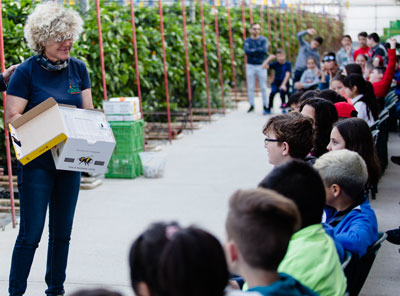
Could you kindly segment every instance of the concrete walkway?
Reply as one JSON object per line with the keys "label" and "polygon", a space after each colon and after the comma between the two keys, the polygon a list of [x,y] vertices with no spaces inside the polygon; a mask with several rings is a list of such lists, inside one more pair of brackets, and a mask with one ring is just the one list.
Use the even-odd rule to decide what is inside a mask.
{"label": "concrete walkway", "polygon": [[[169,221],[175,220],[185,225],[194,224],[209,230],[224,241],[224,221],[226,216],[228,198],[236,189],[255,187],[258,183],[272,168],[267,162],[267,156],[263,142],[262,127],[267,118],[261,114],[261,105],[256,105],[256,113],[246,114],[247,105],[243,103],[238,109],[210,124],[204,124],[203,128],[162,148],[169,155],[164,178],[127,180],[105,179],[103,185],[93,190],[81,191],[75,221],[72,237],[66,285],[67,294],[80,288],[109,287],[127,295],[133,295],[129,284],[127,258],[130,245],[135,237],[147,227],[151,222],[163,220]],[[367,282],[364,295],[397,295],[400,272],[398,263],[399,255],[395,246],[386,243],[378,256],[371,278]],[[381,184],[377,201],[373,202],[384,230],[398,226],[399,222],[398,192],[400,187],[397,178],[400,167],[390,166]],[[27,295],[44,295],[45,286],[44,279],[48,235],[46,230],[42,238],[42,242],[36,254],[29,279]],[[4,232],[0,232],[0,296],[7,295],[8,277],[11,255],[17,231],[8,226]],[[400,155],[400,140],[396,139],[396,154]]]}

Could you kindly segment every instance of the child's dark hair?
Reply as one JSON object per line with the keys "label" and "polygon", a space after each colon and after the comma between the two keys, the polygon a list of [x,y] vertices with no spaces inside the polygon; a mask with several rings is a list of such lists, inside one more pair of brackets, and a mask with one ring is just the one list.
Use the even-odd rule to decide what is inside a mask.
{"label": "child's dark hair", "polygon": [[279,48],[276,50],[276,54],[285,54],[285,51],[283,49]]}
{"label": "child's dark hair", "polygon": [[[202,296],[206,295],[213,296],[223,296],[229,279],[228,269],[223,248],[218,240],[212,235],[205,231],[195,227],[188,227],[180,230],[173,235],[162,254],[160,268],[160,280],[164,292],[163,296]],[[207,284],[198,284],[199,279],[207,274]]]}
{"label": "child's dark hair", "polygon": [[347,100],[342,96],[333,90],[329,89],[325,89],[320,92],[319,97],[327,100],[333,103],[334,104],[340,102],[347,102]]}
{"label": "child's dark hair", "polygon": [[315,112],[315,138],[312,153],[313,156],[318,157],[327,152],[327,148],[326,148],[330,141],[330,134],[334,123],[338,121],[338,116],[337,111],[333,103],[325,99],[317,97],[319,98],[311,98],[303,101],[300,109],[301,112],[305,105],[308,105],[314,108]]}
{"label": "child's dark hair", "polygon": [[360,65],[355,63],[350,63],[345,66],[345,68],[347,76],[351,75],[352,74],[357,74],[362,75],[362,69]]}
{"label": "child's dark hair", "polygon": [[168,239],[166,235],[166,231],[167,227],[180,227],[175,223],[154,223],[143,233],[135,240],[131,248],[129,258],[131,283],[135,292],[137,292],[139,283],[143,282],[147,284],[152,296],[161,296],[162,292],[157,274],[158,274],[161,255],[168,242]]}
{"label": "child's dark hair", "polygon": [[306,100],[310,98],[313,98],[318,97],[318,96],[320,92],[319,90],[309,90],[304,92],[303,92],[301,96],[300,95],[299,103],[303,103]]}
{"label": "child's dark hair", "polygon": [[[131,280],[134,291],[137,292],[139,282],[147,283],[152,296],[182,296],[187,295],[200,296],[204,295],[217,296],[223,296],[223,292],[228,282],[229,275],[224,253],[222,247],[217,239],[210,234],[196,227],[182,228],[176,223],[154,223],[132,244],[129,259],[130,257]],[[209,276],[207,285],[200,285],[194,289],[197,282],[205,273]]]}
{"label": "child's dark hair", "polygon": [[324,39],[322,37],[318,36],[319,37],[315,37],[314,40],[317,41],[321,46],[323,43]]}
{"label": "child's dark hair", "polygon": [[297,91],[291,95],[290,96],[288,102],[288,106],[292,105],[290,104],[295,104],[299,103],[300,98],[303,94],[303,92],[301,91]]}
{"label": "child's dark hair", "polygon": [[374,32],[374,33],[369,34],[368,37],[369,39],[373,39],[376,43],[379,43],[380,42],[380,38],[378,34]]}
{"label": "child's dark hair", "polygon": [[343,83],[346,76],[342,75],[344,74],[339,73],[337,74],[332,78],[331,82],[335,81],[339,81]]}
{"label": "child's dark hair", "polygon": [[363,37],[367,38],[368,36],[367,32],[360,32],[358,35],[358,37]]}
{"label": "child's dark hair", "polygon": [[352,39],[350,35],[343,35],[342,39],[347,38],[351,39],[349,40],[352,41]]}
{"label": "child's dark hair", "polygon": [[386,70],[386,68],[381,66],[377,67],[375,67],[372,69],[378,72],[378,73],[384,75],[384,74]]}
{"label": "child's dark hair", "polygon": [[356,74],[349,74],[344,81],[345,88],[346,87],[352,89],[355,85],[357,88],[358,93],[363,95],[361,99],[359,100],[365,103],[367,108],[368,119],[370,119],[370,112],[371,112],[374,120],[378,120],[378,109],[376,97],[373,91],[369,85],[365,80],[362,75]]}
{"label": "child's dark hair", "polygon": [[104,289],[94,289],[92,290],[80,290],[70,295],[71,296],[122,296],[122,294]]}
{"label": "child's dark hair", "polygon": [[317,171],[310,165],[303,161],[297,160],[291,160],[277,167],[276,167],[262,180],[258,186],[264,188],[274,190],[295,202],[299,210],[302,221],[302,225],[301,228],[320,223],[326,199],[325,194],[325,190],[322,179]]}
{"label": "child's dark hair", "polygon": [[228,239],[235,242],[244,260],[250,267],[270,271],[276,271],[286,252],[291,236],[300,227],[300,216],[297,208],[294,202],[271,190],[259,188],[250,190],[240,190],[234,193],[229,202],[229,210],[226,222],[226,226]]}

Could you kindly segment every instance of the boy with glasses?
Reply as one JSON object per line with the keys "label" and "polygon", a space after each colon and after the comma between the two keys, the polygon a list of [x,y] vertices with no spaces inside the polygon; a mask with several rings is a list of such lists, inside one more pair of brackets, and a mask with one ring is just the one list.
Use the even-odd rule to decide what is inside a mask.
{"label": "boy with glasses", "polygon": [[292,112],[287,114],[277,115],[270,118],[263,129],[263,133],[266,137],[265,140],[265,147],[268,152],[269,163],[275,166],[277,166],[295,158],[305,160],[313,146],[313,123],[312,119],[306,117],[297,112]]}

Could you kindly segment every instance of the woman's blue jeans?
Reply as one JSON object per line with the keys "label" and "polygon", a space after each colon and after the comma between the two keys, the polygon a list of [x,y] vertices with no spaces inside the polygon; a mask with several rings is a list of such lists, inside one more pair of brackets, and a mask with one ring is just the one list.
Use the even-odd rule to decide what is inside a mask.
{"label": "woman's blue jeans", "polygon": [[18,186],[20,202],[20,229],[13,252],[9,282],[9,292],[11,296],[19,296],[24,294],[27,286],[27,280],[35,253],[41,238],[46,218],[47,207],[49,207],[49,234],[46,275],[45,280],[48,287],[46,295],[57,295],[64,294],[64,285],[70,239],[75,209],[79,192],[81,174],[77,172],[29,168],[20,166],[18,172]]}

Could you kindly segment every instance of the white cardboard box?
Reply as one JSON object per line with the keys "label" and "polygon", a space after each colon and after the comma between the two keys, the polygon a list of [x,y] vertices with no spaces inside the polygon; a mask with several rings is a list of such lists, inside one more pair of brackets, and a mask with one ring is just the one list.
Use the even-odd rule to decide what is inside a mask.
{"label": "white cardboard box", "polygon": [[115,146],[115,140],[110,127],[107,121],[105,114],[99,111],[79,109],[72,106],[58,105],[54,98],[50,98],[24,114],[9,125],[12,139],[17,158],[22,164],[26,164],[51,148],[55,164],[57,169],[101,173],[105,172],[112,153]]}
{"label": "white cardboard box", "polygon": [[112,130],[107,121],[105,114],[96,110],[89,110],[73,108],[64,106],[59,106],[63,120],[67,129],[67,139],[51,149],[56,168],[62,170],[78,171],[96,173],[105,173],[115,146],[115,141]]}
{"label": "white cardboard box", "polygon": [[20,117],[9,124],[9,129],[17,159],[24,165],[47,151],[59,143],[67,139],[67,130],[64,124],[58,105],[54,99],[50,98],[24,114]]}
{"label": "white cardboard box", "polygon": [[141,119],[141,114],[139,111],[139,113],[127,115],[107,115],[107,117],[108,121],[135,121]]}
{"label": "white cardboard box", "polygon": [[103,101],[103,109],[105,114],[110,115],[128,115],[140,113],[140,107],[139,98],[137,97],[121,97],[117,98],[112,98],[108,101]]}

